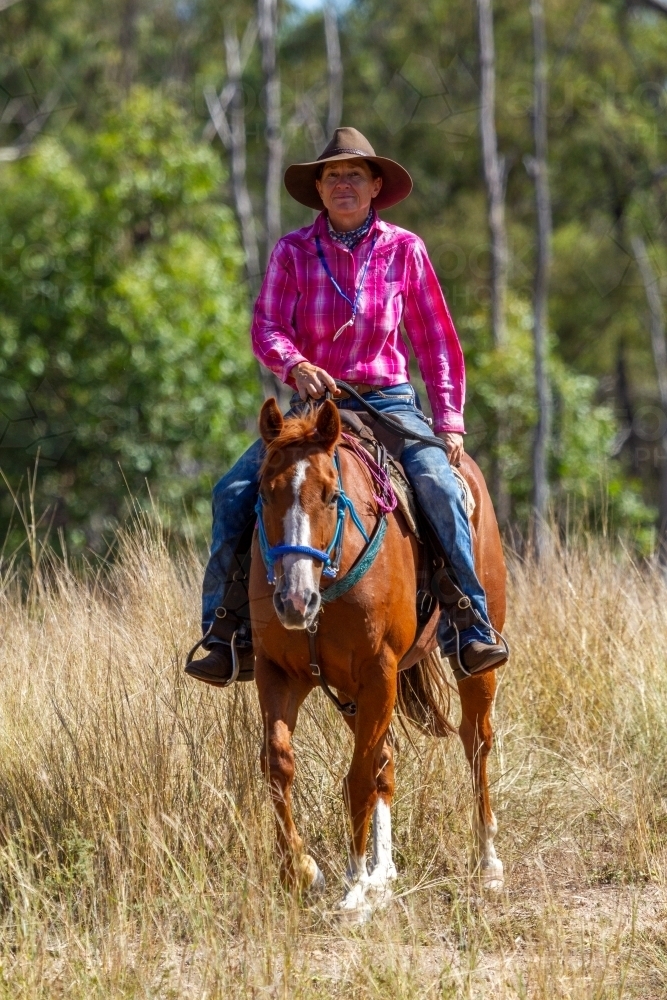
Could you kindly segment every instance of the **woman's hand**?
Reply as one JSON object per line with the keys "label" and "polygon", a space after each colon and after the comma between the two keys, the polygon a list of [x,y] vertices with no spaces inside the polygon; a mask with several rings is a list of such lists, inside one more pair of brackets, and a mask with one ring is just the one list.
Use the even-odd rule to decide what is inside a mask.
{"label": "woman's hand", "polygon": [[320,398],[327,389],[334,394],[340,394],[333,379],[324,369],[305,361],[296,365],[291,369],[290,374],[296,384],[301,400],[305,401],[309,396],[316,399]]}
{"label": "woman's hand", "polygon": [[439,432],[436,436],[445,443],[447,451],[447,455],[450,465],[459,466],[464,452],[463,437],[460,433],[448,432]]}

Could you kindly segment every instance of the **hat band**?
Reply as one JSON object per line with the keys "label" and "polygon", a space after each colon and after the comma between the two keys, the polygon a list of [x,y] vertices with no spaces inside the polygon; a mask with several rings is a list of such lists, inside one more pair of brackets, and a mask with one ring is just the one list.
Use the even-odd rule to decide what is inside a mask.
{"label": "hat band", "polygon": [[353,148],[341,147],[337,147],[332,150],[326,151],[318,158],[318,161],[327,159],[335,155],[346,153],[362,157],[374,156],[374,154]]}

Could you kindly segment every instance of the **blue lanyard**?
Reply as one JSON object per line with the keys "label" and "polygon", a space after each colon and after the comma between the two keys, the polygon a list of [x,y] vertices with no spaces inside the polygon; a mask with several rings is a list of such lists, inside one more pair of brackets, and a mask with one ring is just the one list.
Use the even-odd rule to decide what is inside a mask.
{"label": "blue lanyard", "polygon": [[376,231],[373,236],[370,250],[362,269],[358,286],[356,290],[354,301],[350,299],[337,282],[332,273],[323,252],[319,235],[315,237],[318,257],[325,271],[332,283],[337,293],[345,299],[352,309],[352,316],[351,320],[338,330],[334,338],[335,340],[345,327],[353,324],[359,304],[367,272],[371,258],[378,235]]}

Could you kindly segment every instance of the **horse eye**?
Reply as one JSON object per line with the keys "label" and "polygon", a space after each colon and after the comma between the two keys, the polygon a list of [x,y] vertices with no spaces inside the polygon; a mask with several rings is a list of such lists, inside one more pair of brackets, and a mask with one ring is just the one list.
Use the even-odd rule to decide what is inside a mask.
{"label": "horse eye", "polygon": [[267,502],[267,498],[266,494],[263,490],[259,490],[259,498],[262,504],[266,504]]}
{"label": "horse eye", "polygon": [[328,501],[328,507],[332,507],[337,505],[339,495],[338,491],[334,491],[334,492],[330,497]]}

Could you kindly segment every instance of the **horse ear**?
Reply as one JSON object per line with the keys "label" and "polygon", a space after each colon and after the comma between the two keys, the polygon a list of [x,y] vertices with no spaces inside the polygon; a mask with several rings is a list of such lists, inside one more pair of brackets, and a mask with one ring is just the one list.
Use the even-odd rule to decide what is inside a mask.
{"label": "horse ear", "polygon": [[259,424],[259,428],[262,439],[267,443],[271,442],[279,436],[283,429],[284,423],[284,419],[275,399],[272,397],[265,401],[260,411]]}
{"label": "horse ear", "polygon": [[341,429],[340,417],[336,405],[330,400],[326,400],[320,407],[317,417],[316,425],[321,444],[326,448],[331,451],[339,440]]}

